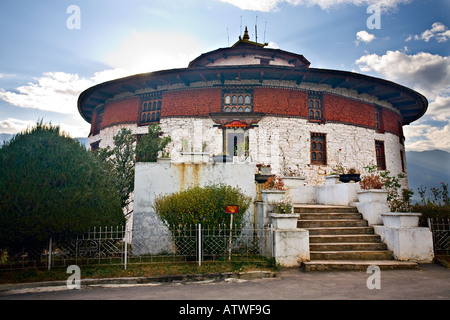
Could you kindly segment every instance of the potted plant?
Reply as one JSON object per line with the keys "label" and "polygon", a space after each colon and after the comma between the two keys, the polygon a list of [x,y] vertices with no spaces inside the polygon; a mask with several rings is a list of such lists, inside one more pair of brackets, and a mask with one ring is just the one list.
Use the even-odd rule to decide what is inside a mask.
{"label": "potted plant", "polygon": [[266,164],[260,163],[256,165],[256,166],[258,170],[259,174],[264,175],[271,175],[271,168],[270,164]]}
{"label": "potted plant", "polygon": [[157,160],[157,162],[170,162],[171,160],[170,152],[168,148],[164,148],[161,152],[161,158],[160,156]]}
{"label": "potted plant", "polygon": [[292,201],[288,198],[284,198],[276,202],[272,203],[273,209],[274,212],[270,213],[272,224],[274,228],[280,230],[280,229],[284,230],[289,229],[296,229],[299,216],[299,214],[295,214],[291,211],[293,211],[293,205]]}
{"label": "potted plant", "polygon": [[413,194],[412,190],[406,189],[402,189],[402,197],[395,198],[390,201],[390,206],[391,212],[387,213],[381,214],[384,227],[418,227],[419,223],[419,219],[422,214],[420,213],[411,212],[411,198]]}
{"label": "potted plant", "polygon": [[261,194],[263,202],[271,203],[276,202],[277,202],[283,198],[286,192],[283,181],[278,177],[276,176],[272,176],[268,178],[268,180],[264,183],[263,188],[263,190],[261,190]]}
{"label": "potted plant", "polygon": [[284,184],[284,185],[288,190],[293,189],[297,189],[304,186],[305,182],[305,178],[303,177],[302,176],[301,172],[298,168],[297,164],[297,169],[293,169],[292,167],[287,168],[286,166],[283,166],[282,175],[283,173],[282,180]]}
{"label": "potted plant", "polygon": [[363,176],[359,182],[360,186],[362,190],[358,192],[358,196],[359,202],[387,202],[388,195],[388,191],[383,189],[385,188],[385,182],[374,164],[370,166],[366,166],[367,174]]}
{"label": "potted plant", "polygon": [[246,141],[242,141],[237,144],[236,151],[238,162],[244,162],[247,160],[248,156],[248,142]]}
{"label": "potted plant", "polygon": [[386,202],[387,200],[388,192],[385,190],[383,190],[384,184],[380,175],[376,173],[371,172],[369,175],[363,176],[359,182],[362,190],[358,192],[358,198],[360,202]]}
{"label": "potted plant", "polygon": [[339,179],[341,182],[348,183],[352,181],[357,182],[361,181],[360,174],[355,168],[351,168],[347,170],[346,169],[345,173],[339,175]]}

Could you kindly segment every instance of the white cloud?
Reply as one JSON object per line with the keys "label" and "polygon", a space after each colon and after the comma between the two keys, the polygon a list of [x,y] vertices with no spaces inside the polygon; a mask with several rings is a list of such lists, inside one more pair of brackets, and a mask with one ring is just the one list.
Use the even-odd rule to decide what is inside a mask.
{"label": "white cloud", "polygon": [[176,68],[186,68],[190,62],[201,54],[205,48],[197,39],[188,34],[169,32],[154,31],[148,32],[140,32],[134,31],[129,38],[105,57],[105,62],[115,68],[119,68],[130,74],[142,73],[160,70]]}
{"label": "white cloud", "polygon": [[250,10],[255,11],[270,12],[278,10],[277,6],[284,2],[295,6],[300,5],[311,6],[318,5],[321,9],[326,10],[330,9],[335,6],[342,5],[355,5],[359,6],[364,5],[368,6],[371,5],[379,5],[383,11],[394,9],[396,9],[399,4],[408,4],[413,0],[219,0],[228,3],[238,7],[243,10]]}
{"label": "white cloud", "polygon": [[0,89],[0,98],[13,105],[25,108],[30,108],[61,113],[68,113],[77,114],[77,99],[80,92],[94,83],[90,79],[79,78],[77,74],[72,74],[61,72],[49,72],[44,74],[39,78],[35,79],[35,82],[16,88],[16,92]]}
{"label": "white cloud", "polygon": [[438,96],[434,101],[430,103],[426,114],[430,117],[430,119],[438,121],[449,121],[450,117],[450,97],[448,96],[446,97]]}
{"label": "white cloud", "polygon": [[16,134],[17,132],[22,131],[32,126],[35,122],[23,120],[16,119],[12,118],[8,118],[8,119],[0,121],[0,133]]}
{"label": "white cloud", "polygon": [[426,42],[428,42],[433,38],[435,38],[437,42],[445,42],[450,39],[450,30],[448,30],[447,26],[446,26],[440,22],[435,22],[434,24],[433,22],[431,29],[428,29],[424,31],[419,35],[409,35],[405,41],[409,41],[413,39],[416,40],[422,40]]}
{"label": "white cloud", "polygon": [[279,45],[275,42],[269,42],[267,46],[265,47],[267,48],[276,49],[280,49]]}
{"label": "white cloud", "polygon": [[[184,34],[164,32],[133,32],[131,36],[105,58],[106,62],[111,65],[111,69],[96,72],[90,77],[81,77],[77,74],[61,72],[47,72],[27,84],[8,91],[0,87],[0,98],[14,106],[54,112],[67,115],[65,121],[59,124],[62,129],[74,137],[86,136],[89,131],[89,126],[79,115],[77,104],[78,97],[83,91],[96,84],[134,74],[166,69],[187,67],[189,62],[202,53],[204,49],[196,39]],[[3,120],[0,128],[0,132],[9,133],[16,133],[34,122],[14,119]],[[0,74],[0,78],[13,75]]]}
{"label": "white cloud", "polygon": [[357,35],[356,44],[359,44],[360,41],[367,43],[369,43],[375,39],[376,38],[375,35],[371,34],[364,30],[362,31],[357,32],[356,37]]}
{"label": "white cloud", "polygon": [[398,51],[387,51],[385,55],[370,54],[363,56],[355,62],[362,72],[367,72],[374,71],[379,74],[388,79],[405,85],[411,87],[425,95],[429,99],[433,100],[449,91],[450,91],[450,57],[444,57],[423,52],[418,53],[413,55],[409,55],[404,52]]}
{"label": "white cloud", "polygon": [[422,118],[408,126],[403,127],[406,139],[406,149],[412,151],[422,151],[436,149],[446,150],[450,152],[450,57],[444,57],[422,52],[413,55],[409,55],[404,52],[396,51],[388,51],[385,55],[369,54],[362,57],[355,62],[363,72],[375,72],[388,79],[405,85],[412,88],[425,95],[429,101],[429,105],[426,113]]}
{"label": "white cloud", "polygon": [[423,124],[412,125],[404,127],[404,133],[406,141],[406,146],[405,146],[408,151],[423,151],[432,150],[436,149],[443,150],[450,152],[450,124],[440,127]]}
{"label": "white cloud", "polygon": [[0,73],[0,79],[4,78],[8,78],[15,77],[15,74],[12,74]]}

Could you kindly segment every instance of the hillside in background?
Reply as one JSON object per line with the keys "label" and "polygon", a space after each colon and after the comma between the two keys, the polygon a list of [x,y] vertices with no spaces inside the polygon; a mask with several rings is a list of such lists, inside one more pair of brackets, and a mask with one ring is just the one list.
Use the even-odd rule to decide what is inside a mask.
{"label": "hillside in background", "polygon": [[407,168],[408,172],[409,186],[410,190],[414,191],[413,200],[420,201],[420,197],[418,193],[418,189],[420,186],[427,187],[428,191],[431,187],[435,187],[439,188],[441,182],[448,184],[450,184],[450,153],[439,150],[434,150],[430,151],[419,152],[411,151],[407,151],[406,154]]}

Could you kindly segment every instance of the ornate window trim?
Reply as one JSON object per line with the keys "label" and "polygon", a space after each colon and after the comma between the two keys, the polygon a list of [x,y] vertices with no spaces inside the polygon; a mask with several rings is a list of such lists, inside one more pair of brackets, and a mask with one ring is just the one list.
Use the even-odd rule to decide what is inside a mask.
{"label": "ornate window trim", "polygon": [[310,150],[311,154],[311,164],[314,165],[326,165],[327,163],[327,157],[326,138],[326,134],[322,133],[312,133],[311,131],[311,140],[310,138],[311,144]]}
{"label": "ornate window trim", "polygon": [[248,113],[253,112],[253,89],[247,88],[226,88],[222,90],[222,109],[221,107],[222,112],[232,112]]}
{"label": "ornate window trim", "polygon": [[323,106],[322,93],[313,92],[309,91],[308,94],[308,120],[312,122],[317,122],[321,123],[324,121],[323,112]]}
{"label": "ornate window trim", "polygon": [[152,123],[159,123],[160,119],[162,102],[162,92],[154,92],[142,95],[140,101],[139,112],[138,125],[142,126],[143,125],[148,125]]}

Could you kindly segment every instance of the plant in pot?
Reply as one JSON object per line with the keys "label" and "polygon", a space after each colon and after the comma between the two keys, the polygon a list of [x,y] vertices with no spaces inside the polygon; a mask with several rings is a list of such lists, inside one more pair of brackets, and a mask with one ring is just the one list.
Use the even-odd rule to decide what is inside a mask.
{"label": "plant in pot", "polygon": [[373,167],[368,167],[368,174],[363,176],[359,182],[362,191],[358,192],[358,198],[360,202],[386,202],[387,200],[388,192],[385,190],[383,190],[385,185],[380,174],[376,170],[373,170]]}
{"label": "plant in pot", "polygon": [[272,220],[272,224],[275,229],[293,229],[297,228],[297,223],[299,214],[293,214],[293,204],[290,198],[284,198],[273,203],[272,202],[273,211],[270,215]]}
{"label": "plant in pot", "polygon": [[272,203],[274,212],[278,214],[291,214],[293,209],[293,204],[290,198],[286,197],[276,202]]}
{"label": "plant in pot", "polygon": [[350,169],[343,171],[346,173],[340,174],[339,179],[342,182],[347,183],[351,181],[358,182],[361,180],[360,175],[360,173],[354,168],[350,168]]}
{"label": "plant in pot", "polygon": [[267,190],[279,190],[284,191],[286,190],[283,182],[282,179],[274,175],[273,177],[269,177],[267,181],[264,184],[264,189]]}
{"label": "plant in pot", "polygon": [[279,177],[275,176],[272,176],[267,179],[263,186],[263,190],[261,190],[261,195],[263,202],[271,203],[276,202],[277,202],[283,198],[286,192],[286,189],[283,182]]}
{"label": "plant in pot", "polygon": [[256,165],[256,169],[257,168],[259,174],[264,175],[271,175],[271,168],[270,164],[266,164],[260,163]]}

